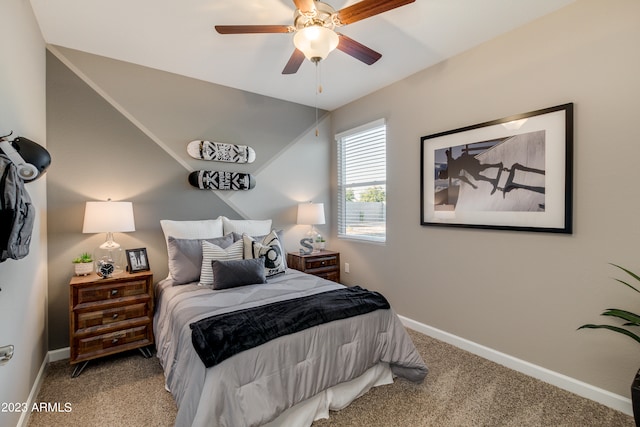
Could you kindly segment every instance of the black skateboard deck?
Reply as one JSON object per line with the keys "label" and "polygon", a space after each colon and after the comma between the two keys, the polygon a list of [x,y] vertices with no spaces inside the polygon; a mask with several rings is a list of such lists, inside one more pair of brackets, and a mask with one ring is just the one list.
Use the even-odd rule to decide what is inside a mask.
{"label": "black skateboard deck", "polygon": [[251,175],[247,173],[203,170],[200,170],[189,173],[189,183],[193,186],[200,189],[215,190],[248,190],[255,187],[255,178]]}

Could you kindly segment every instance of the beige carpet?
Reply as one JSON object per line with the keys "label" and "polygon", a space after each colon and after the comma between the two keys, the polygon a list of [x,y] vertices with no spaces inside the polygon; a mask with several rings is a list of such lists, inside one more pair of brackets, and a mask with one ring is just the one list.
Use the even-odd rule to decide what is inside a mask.
{"label": "beige carpet", "polygon": [[[331,413],[330,419],[314,422],[313,427],[338,426],[389,426],[435,426],[440,427],[487,426],[555,426],[577,427],[634,426],[633,418],[604,406],[541,382],[426,336],[410,331],[411,336],[430,370],[425,383],[418,385],[399,379],[393,384],[375,388],[343,410]],[[78,378],[70,379],[71,369],[66,360],[50,364],[37,401],[65,404],[71,403],[71,412],[33,412],[30,418],[29,427],[57,426],[78,427],[106,426],[141,427],[173,425],[176,409],[174,401],[164,387],[162,370],[156,358],[145,359],[136,351],[91,362]]]}

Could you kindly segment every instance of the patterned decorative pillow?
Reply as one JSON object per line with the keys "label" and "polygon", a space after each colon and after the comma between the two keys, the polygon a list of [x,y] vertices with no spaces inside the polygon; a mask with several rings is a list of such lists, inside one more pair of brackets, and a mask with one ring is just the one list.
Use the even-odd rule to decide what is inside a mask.
{"label": "patterned decorative pillow", "polygon": [[[287,253],[284,243],[283,235],[284,231],[281,229],[275,230],[281,246],[283,253]],[[262,241],[271,230],[270,231],[261,235],[253,235],[249,233],[245,233],[257,241]],[[236,232],[232,232],[231,234],[233,237],[233,243],[239,240],[243,240],[243,235]]]}
{"label": "patterned decorative pillow", "polygon": [[203,240],[202,243],[202,248],[203,258],[199,285],[204,286],[209,286],[213,285],[214,280],[213,276],[212,263],[213,260],[221,260],[225,261],[230,260],[239,260],[243,259],[243,242],[237,242],[224,249],[218,246]]}
{"label": "patterned decorative pillow", "polygon": [[244,250],[244,259],[263,257],[265,258],[265,275],[267,279],[276,275],[285,273],[287,267],[286,262],[286,258],[281,244],[278,238],[276,231],[272,231],[259,241],[246,234],[243,234]]}

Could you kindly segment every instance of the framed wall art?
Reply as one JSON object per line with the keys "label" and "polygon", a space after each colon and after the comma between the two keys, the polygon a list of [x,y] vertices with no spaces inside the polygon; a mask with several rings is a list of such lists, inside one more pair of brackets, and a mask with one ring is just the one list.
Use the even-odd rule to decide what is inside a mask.
{"label": "framed wall art", "polygon": [[557,106],[426,136],[421,138],[421,225],[496,229],[564,233],[572,232],[573,103]]}
{"label": "framed wall art", "polygon": [[146,271],[150,270],[150,267],[148,258],[146,248],[139,248],[137,249],[125,250],[128,264],[128,271],[131,273],[142,271]]}

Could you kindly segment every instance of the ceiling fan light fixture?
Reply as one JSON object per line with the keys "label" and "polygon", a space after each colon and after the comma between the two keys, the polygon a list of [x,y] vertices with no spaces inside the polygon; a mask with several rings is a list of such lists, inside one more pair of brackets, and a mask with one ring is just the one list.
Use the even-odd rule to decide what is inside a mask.
{"label": "ceiling fan light fixture", "polygon": [[299,50],[304,53],[305,57],[311,61],[316,62],[326,58],[330,52],[334,50],[338,46],[339,38],[337,34],[331,29],[318,25],[310,25],[297,31],[293,40],[295,47]]}

